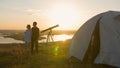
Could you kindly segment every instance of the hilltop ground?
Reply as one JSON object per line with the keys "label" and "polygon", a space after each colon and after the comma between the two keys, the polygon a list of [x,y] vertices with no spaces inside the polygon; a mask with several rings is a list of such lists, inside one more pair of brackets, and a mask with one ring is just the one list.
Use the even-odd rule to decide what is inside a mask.
{"label": "hilltop ground", "polygon": [[70,63],[70,59],[69,61],[67,57],[68,53],[68,50],[71,40],[68,40],[64,41],[51,43],[50,42],[47,46],[46,43],[40,43],[39,46],[40,44],[39,48],[39,52],[35,54],[31,55],[27,53],[26,54],[26,49],[24,49],[24,45],[22,44],[0,44],[0,68],[116,68],[114,67],[113,67],[105,65],[90,64],[82,63],[78,60],[74,58],[73,57],[71,62],[73,63]]}
{"label": "hilltop ground", "polygon": [[20,46],[22,45],[23,47],[23,44],[0,44],[0,67],[5,68],[69,68],[69,64],[67,58],[68,47],[70,42],[71,41],[64,41],[60,42],[50,43],[47,45],[44,43],[38,45],[40,45],[39,48],[39,53],[38,53],[31,55],[27,55],[24,50],[24,49],[21,50]]}

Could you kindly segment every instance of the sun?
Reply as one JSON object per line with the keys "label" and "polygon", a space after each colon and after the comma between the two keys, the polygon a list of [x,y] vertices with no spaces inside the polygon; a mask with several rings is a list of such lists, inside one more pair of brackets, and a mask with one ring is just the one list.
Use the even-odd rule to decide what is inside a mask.
{"label": "sun", "polygon": [[60,28],[59,26],[59,29],[64,30],[66,30],[73,29],[76,22],[77,23],[79,20],[79,15],[77,11],[71,6],[67,5],[56,5],[58,6],[54,6],[49,13],[49,17],[51,21],[51,25],[59,24]]}

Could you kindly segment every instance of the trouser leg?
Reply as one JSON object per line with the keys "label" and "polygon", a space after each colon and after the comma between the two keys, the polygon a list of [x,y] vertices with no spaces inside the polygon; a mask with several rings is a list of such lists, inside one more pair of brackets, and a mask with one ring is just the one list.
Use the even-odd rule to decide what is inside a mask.
{"label": "trouser leg", "polygon": [[38,51],[38,40],[35,41],[35,47],[37,53]]}
{"label": "trouser leg", "polygon": [[33,54],[34,45],[34,41],[32,41],[31,44],[31,53]]}

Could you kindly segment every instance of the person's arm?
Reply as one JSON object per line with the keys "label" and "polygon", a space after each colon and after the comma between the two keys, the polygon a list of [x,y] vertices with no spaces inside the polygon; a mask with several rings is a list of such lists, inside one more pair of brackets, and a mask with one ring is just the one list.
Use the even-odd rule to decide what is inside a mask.
{"label": "person's arm", "polygon": [[33,35],[33,28],[31,28],[31,40],[33,37],[32,38]]}
{"label": "person's arm", "polygon": [[38,27],[38,41],[40,36],[40,31]]}

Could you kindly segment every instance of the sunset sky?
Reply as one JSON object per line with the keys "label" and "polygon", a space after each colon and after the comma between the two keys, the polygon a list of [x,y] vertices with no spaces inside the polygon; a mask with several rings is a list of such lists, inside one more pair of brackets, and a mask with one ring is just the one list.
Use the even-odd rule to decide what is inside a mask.
{"label": "sunset sky", "polygon": [[54,25],[58,24],[61,26],[56,29],[61,30],[75,30],[79,28],[83,23],[93,16],[102,12],[105,12],[110,10],[119,11],[120,11],[120,0],[0,0],[0,29],[7,29],[24,30],[27,24],[33,25],[32,24],[33,21],[37,21],[38,23],[38,27],[42,30]]}

